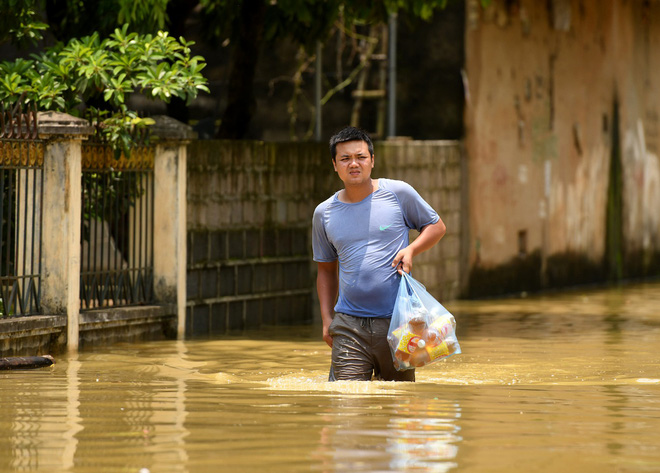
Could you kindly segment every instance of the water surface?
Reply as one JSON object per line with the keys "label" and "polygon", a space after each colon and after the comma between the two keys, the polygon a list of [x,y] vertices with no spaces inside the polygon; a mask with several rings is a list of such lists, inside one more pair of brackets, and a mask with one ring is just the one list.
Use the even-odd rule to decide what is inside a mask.
{"label": "water surface", "polygon": [[462,354],[417,370],[418,383],[358,382],[326,383],[330,350],[320,339],[320,327],[277,328],[213,340],[168,341],[118,346],[57,358],[54,367],[39,370],[0,372],[0,471],[5,472],[269,472],[502,472],[507,471],[630,472],[660,472],[660,283],[651,283],[606,290],[584,290],[534,297],[488,301],[459,301],[445,304],[456,316]]}

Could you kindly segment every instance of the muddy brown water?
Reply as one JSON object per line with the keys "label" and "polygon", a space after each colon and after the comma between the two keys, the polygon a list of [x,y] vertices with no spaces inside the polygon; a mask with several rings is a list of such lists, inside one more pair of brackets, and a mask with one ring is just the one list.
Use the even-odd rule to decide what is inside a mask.
{"label": "muddy brown water", "polygon": [[36,370],[0,373],[0,472],[192,472],[508,472],[512,471],[613,472],[660,472],[660,283],[646,283],[613,289],[585,290],[527,298],[446,303],[456,317],[462,354],[418,370],[418,383],[356,382],[326,383],[330,350],[320,340],[320,327],[289,327],[209,340],[168,341],[116,346],[56,359],[54,367]]}

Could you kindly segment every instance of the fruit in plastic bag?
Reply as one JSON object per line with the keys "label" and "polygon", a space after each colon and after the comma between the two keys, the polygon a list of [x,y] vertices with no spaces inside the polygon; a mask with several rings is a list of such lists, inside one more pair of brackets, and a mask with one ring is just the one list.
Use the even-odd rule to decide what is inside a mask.
{"label": "fruit in plastic bag", "polygon": [[456,319],[437,301],[429,294],[423,286],[405,273],[402,277],[388,334],[388,340],[392,352],[394,364],[397,370],[416,368],[461,352],[459,343],[455,336]]}
{"label": "fruit in plastic bag", "polygon": [[453,316],[445,316],[432,323],[430,327],[412,321],[394,330],[391,337],[396,345],[394,356],[395,362],[403,362],[402,366],[421,367],[439,358],[443,358],[454,354],[459,347],[453,335],[453,328],[455,324]]}

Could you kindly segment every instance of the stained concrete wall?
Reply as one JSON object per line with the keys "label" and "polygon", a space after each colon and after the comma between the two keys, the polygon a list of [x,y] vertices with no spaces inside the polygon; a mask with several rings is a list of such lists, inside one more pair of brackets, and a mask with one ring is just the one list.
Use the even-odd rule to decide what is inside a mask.
{"label": "stained concrete wall", "polygon": [[[660,3],[616,0],[612,2],[557,0],[547,2],[494,0],[488,8],[482,8],[478,0],[466,1],[466,75],[467,79],[466,146],[469,159],[470,295],[492,294],[608,279],[614,266],[621,265],[621,276],[635,277],[660,272],[660,165],[657,152],[659,128],[660,51],[652,46],[660,41]],[[616,192],[623,193],[617,209]],[[618,231],[623,234],[620,245],[615,237]]]}
{"label": "stained concrete wall", "polygon": [[311,322],[313,316],[309,226],[312,212],[321,195],[328,194],[333,184],[333,175],[322,168],[328,164],[323,147],[315,144],[279,144],[250,141],[201,141],[191,143],[188,152],[188,265],[187,290],[188,305],[186,335],[201,335],[273,325]]}
{"label": "stained concrete wall", "polygon": [[628,254],[628,263],[643,270],[645,266],[658,265],[658,254],[660,250],[660,51],[660,4],[653,2],[617,2],[618,7],[615,12],[618,47],[617,61],[617,83],[621,104],[621,158],[623,165],[623,180],[624,196],[623,209],[624,221],[623,232]]}
{"label": "stained concrete wall", "polygon": [[[188,259],[186,335],[201,335],[225,333],[232,330],[255,329],[265,325],[305,324],[319,319],[315,290],[315,265],[311,253],[311,218],[316,206],[343,186],[333,170],[326,144],[309,143],[268,143],[252,141],[202,141],[191,143],[188,149]],[[455,298],[459,292],[460,277],[462,196],[462,152],[459,142],[403,142],[375,143],[376,164],[373,176],[407,180],[440,213],[449,228],[442,243],[415,259],[415,274],[439,300]]]}

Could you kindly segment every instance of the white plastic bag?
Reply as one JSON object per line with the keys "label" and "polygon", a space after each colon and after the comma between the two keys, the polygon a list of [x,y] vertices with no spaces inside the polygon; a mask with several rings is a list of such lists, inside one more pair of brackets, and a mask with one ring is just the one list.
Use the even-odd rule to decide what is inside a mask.
{"label": "white plastic bag", "polygon": [[396,369],[400,371],[420,367],[462,352],[455,334],[455,328],[456,324],[454,316],[432,296],[427,292],[425,287],[408,274],[403,272],[388,332],[388,341]]}

